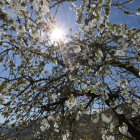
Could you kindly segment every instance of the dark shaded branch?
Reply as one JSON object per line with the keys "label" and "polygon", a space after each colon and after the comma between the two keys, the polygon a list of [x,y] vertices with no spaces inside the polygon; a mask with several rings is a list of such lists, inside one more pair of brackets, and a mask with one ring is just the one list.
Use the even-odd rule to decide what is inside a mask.
{"label": "dark shaded branch", "polygon": [[[128,128],[128,132],[135,138],[137,139],[135,140],[139,140],[140,136],[140,131],[135,127],[131,124],[125,116],[124,114],[119,114],[116,112],[116,108],[118,107],[112,108],[109,103],[111,102],[109,101],[113,99],[112,98],[113,95],[110,89],[110,93],[109,98],[108,100],[105,100],[105,102],[111,109],[114,113],[118,119],[119,120],[119,124],[122,125],[123,123],[127,124]],[[116,94],[115,97],[116,98],[117,98]],[[119,99],[119,94],[118,97]]]}
{"label": "dark shaded branch", "polygon": [[47,111],[54,110],[49,107],[56,106],[65,102],[68,98],[69,97],[64,97],[64,98],[56,102],[45,105],[42,105],[41,108],[42,109],[46,111]]}
{"label": "dark shaded branch", "polygon": [[108,100],[105,101],[105,102],[112,110],[115,114],[119,121],[119,124],[122,125],[123,123],[127,124],[128,128],[128,132],[137,140],[139,140],[140,136],[140,131],[131,124],[130,123],[128,120],[128,118],[127,120],[124,114],[118,114],[115,110],[115,108],[111,108]]}
{"label": "dark shaded branch", "polygon": [[110,64],[116,67],[124,68],[125,69],[133,74],[137,77],[140,78],[139,73],[139,71],[133,66],[128,66],[127,68],[127,63],[123,63],[116,61],[112,61]]}

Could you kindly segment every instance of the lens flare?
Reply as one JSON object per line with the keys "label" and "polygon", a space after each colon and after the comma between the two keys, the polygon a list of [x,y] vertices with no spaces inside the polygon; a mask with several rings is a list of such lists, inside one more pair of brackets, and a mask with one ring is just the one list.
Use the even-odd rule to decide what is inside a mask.
{"label": "lens flare", "polygon": [[54,41],[58,41],[63,39],[63,35],[61,30],[58,28],[57,28],[53,30],[51,36],[53,40]]}

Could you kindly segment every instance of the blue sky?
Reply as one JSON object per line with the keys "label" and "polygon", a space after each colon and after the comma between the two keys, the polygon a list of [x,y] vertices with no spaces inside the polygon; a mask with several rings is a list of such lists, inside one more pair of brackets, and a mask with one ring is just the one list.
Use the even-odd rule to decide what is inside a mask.
{"label": "blue sky", "polygon": [[[68,7],[70,6],[70,2],[64,3],[62,7],[62,5],[60,5],[57,15],[56,13],[56,19],[59,19],[60,23],[60,27],[61,26],[65,29],[67,29],[68,25],[72,27],[73,28],[73,32],[78,29],[78,25],[75,24],[75,20],[76,18],[75,13],[74,11],[69,9]],[[127,24],[129,28],[136,27],[140,28],[140,23],[136,20],[139,19],[140,21],[140,16],[136,14],[136,13],[137,12],[133,10],[131,11],[135,13],[134,15],[135,16],[127,16],[121,12],[121,11],[114,7],[112,7],[111,10],[110,14],[109,19],[111,22],[112,23],[120,24],[124,24],[124,19]],[[126,5],[128,7],[126,8],[136,9],[140,7],[140,0],[134,0],[134,2]],[[77,1],[79,2],[74,3],[79,6],[81,2]],[[125,0],[121,0],[122,2]],[[68,24],[67,22],[68,19]],[[63,7],[64,6],[64,10]],[[53,11],[52,13],[54,13]],[[66,12],[66,16],[65,14]],[[67,16],[67,20],[66,18]]]}
{"label": "blue sky", "polygon": [[[62,29],[65,30],[66,33],[69,34],[69,27],[72,27],[72,33],[73,33],[78,30],[78,25],[75,24],[76,15],[74,11],[69,9],[70,3],[71,2],[66,2],[68,3],[65,3],[59,7],[58,12],[55,17],[58,22],[59,19],[59,24]],[[136,20],[139,19],[140,21],[140,16],[136,15],[136,11],[133,12],[135,12],[134,16],[128,16],[124,15],[124,14],[114,7],[111,10],[111,15],[110,13],[109,19],[111,22],[112,23],[120,24],[124,24],[124,19],[127,24],[129,29],[133,27],[135,27],[140,28],[140,23]],[[140,7],[140,0],[134,0],[134,2],[126,6],[129,8],[135,9],[139,7]],[[8,11],[10,15],[10,16],[14,18],[15,17],[14,13],[10,11],[10,12]],[[1,124],[4,120],[4,119],[0,114],[0,122]],[[2,76],[7,76],[7,73],[5,72],[6,73],[2,73]],[[80,1],[75,3],[77,4],[75,5],[80,5]],[[2,68],[2,64],[0,62],[0,68]],[[51,66],[48,66],[49,71],[51,68]],[[54,9],[52,12],[53,16],[54,14]],[[124,0],[122,0],[123,3]],[[8,10],[6,9],[5,9],[6,11]],[[1,77],[1,73],[0,75]]]}

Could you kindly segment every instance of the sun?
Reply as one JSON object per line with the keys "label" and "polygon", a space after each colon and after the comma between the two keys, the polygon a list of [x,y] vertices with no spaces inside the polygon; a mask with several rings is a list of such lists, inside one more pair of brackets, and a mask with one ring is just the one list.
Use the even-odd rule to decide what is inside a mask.
{"label": "sun", "polygon": [[51,36],[52,40],[55,41],[63,40],[63,32],[58,28],[56,28],[52,31]]}

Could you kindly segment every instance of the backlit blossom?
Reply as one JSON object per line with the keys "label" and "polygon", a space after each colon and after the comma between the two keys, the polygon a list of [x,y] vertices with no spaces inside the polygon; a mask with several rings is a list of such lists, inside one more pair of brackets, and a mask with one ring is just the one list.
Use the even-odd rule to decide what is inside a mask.
{"label": "backlit blossom", "polygon": [[34,38],[38,38],[39,34],[38,36],[38,33],[36,29],[30,29],[29,31],[30,35]]}
{"label": "backlit blossom", "polygon": [[98,50],[98,54],[102,57],[103,56],[103,52],[100,50]]}
{"label": "backlit blossom", "polygon": [[110,135],[110,136],[103,135],[102,138],[104,140],[115,140],[115,137]]}
{"label": "backlit blossom", "polygon": [[90,66],[93,65],[93,61],[94,60],[90,59],[89,58],[88,63]]}
{"label": "backlit blossom", "polygon": [[77,45],[75,48],[75,53],[77,53],[81,51],[80,45]]}
{"label": "backlit blossom", "polygon": [[112,118],[112,116],[111,115],[102,113],[102,117],[101,115],[103,121],[107,123],[111,122]]}
{"label": "backlit blossom", "polygon": [[97,123],[99,119],[99,114],[95,114],[97,115],[91,117],[91,119],[93,123]]}
{"label": "backlit blossom", "polygon": [[132,109],[133,109],[137,112],[139,112],[140,112],[140,111],[139,111],[140,107],[138,104],[134,103],[132,103]]}
{"label": "backlit blossom", "polygon": [[101,134],[104,135],[107,133],[107,130],[104,128],[101,129]]}
{"label": "backlit blossom", "polygon": [[123,111],[120,107],[116,107],[118,108],[115,110],[118,114],[122,114],[123,112]]}
{"label": "backlit blossom", "polygon": [[115,123],[111,122],[110,127],[110,132],[113,132],[114,130],[115,125],[113,124]]}
{"label": "backlit blossom", "polygon": [[65,105],[70,109],[71,109],[76,106],[77,101],[76,98],[72,96],[70,99],[65,102]]}
{"label": "backlit blossom", "polygon": [[22,26],[18,24],[16,28],[17,34],[21,33],[25,33],[26,32],[25,27],[26,26]]}
{"label": "backlit blossom", "polygon": [[117,50],[115,55],[118,56],[124,56],[125,54],[124,50],[120,49],[121,50]]}
{"label": "backlit blossom", "polygon": [[52,98],[54,102],[57,98],[57,95],[52,94]]}
{"label": "backlit blossom", "polygon": [[6,102],[6,100],[2,94],[0,92],[0,104],[5,104]]}
{"label": "backlit blossom", "polygon": [[66,134],[62,135],[63,139],[63,140],[67,140],[67,139],[69,136],[69,132],[67,130]]}
{"label": "backlit blossom", "polygon": [[102,92],[101,94],[103,99],[103,100],[107,100],[109,97],[107,93]]}
{"label": "backlit blossom", "polygon": [[16,99],[16,95],[15,94],[11,94],[13,95],[8,99],[11,101],[15,101]]}
{"label": "backlit blossom", "polygon": [[140,107],[140,99],[136,98],[138,99],[135,99],[135,101]]}
{"label": "backlit blossom", "polygon": [[0,8],[4,9],[5,5],[5,4],[4,0],[0,0]]}
{"label": "backlit blossom", "polygon": [[40,126],[41,131],[45,131],[45,130],[50,128],[50,126],[47,120],[45,118],[41,123],[41,128]]}
{"label": "backlit blossom", "polygon": [[119,127],[119,131],[123,134],[125,135],[126,134],[128,130],[128,127],[124,122],[123,125]]}
{"label": "backlit blossom", "polygon": [[110,101],[110,105],[113,109],[114,108],[116,107],[116,103],[114,101]]}
{"label": "backlit blossom", "polygon": [[119,87],[125,88],[126,86],[127,84],[128,86],[128,82],[123,80],[124,81],[120,81],[116,83]]}

